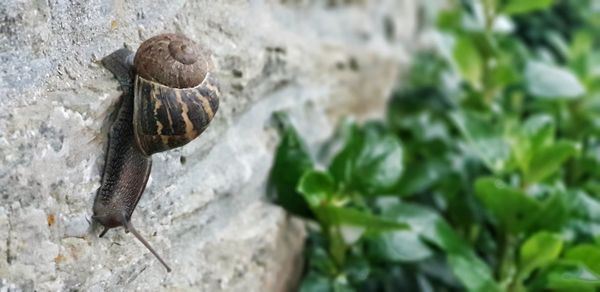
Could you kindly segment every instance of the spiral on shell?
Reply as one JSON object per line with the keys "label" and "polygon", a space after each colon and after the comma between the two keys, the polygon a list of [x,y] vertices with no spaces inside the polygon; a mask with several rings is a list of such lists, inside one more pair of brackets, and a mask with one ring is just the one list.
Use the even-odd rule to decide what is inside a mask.
{"label": "spiral on shell", "polygon": [[218,86],[211,73],[209,59],[198,45],[186,37],[175,34],[163,34],[150,38],[141,44],[134,58],[135,79],[134,84],[134,130],[137,143],[141,151],[148,156],[155,153],[182,146],[199,136],[206,128],[218,110],[220,93]]}

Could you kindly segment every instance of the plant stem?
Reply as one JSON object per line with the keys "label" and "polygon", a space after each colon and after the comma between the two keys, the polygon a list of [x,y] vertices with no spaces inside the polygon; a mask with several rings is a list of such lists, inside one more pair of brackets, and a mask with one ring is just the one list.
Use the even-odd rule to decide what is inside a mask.
{"label": "plant stem", "polygon": [[499,260],[500,264],[498,274],[500,283],[507,288],[506,291],[513,291],[515,287],[516,274],[515,255],[515,238],[511,235],[506,233],[502,236],[501,243],[501,251],[499,255]]}
{"label": "plant stem", "polygon": [[482,50],[482,59],[483,63],[482,74],[483,98],[486,105],[490,106],[497,91],[492,75],[493,71],[492,65],[493,54],[487,50],[493,46],[492,42],[493,38],[493,27],[496,17],[495,12],[496,8],[494,4],[494,0],[483,0],[484,26],[484,38],[487,43],[486,50]]}
{"label": "plant stem", "polygon": [[322,231],[325,236],[328,247],[328,253],[333,262],[335,266],[336,271],[334,273],[337,275],[342,271],[345,263],[345,254],[348,248],[344,242],[342,237],[338,226],[330,225],[325,222],[322,217],[318,219]]}
{"label": "plant stem", "polygon": [[343,270],[347,248],[342,237],[338,226],[333,226],[329,231],[329,244],[330,252],[338,268],[338,272]]}

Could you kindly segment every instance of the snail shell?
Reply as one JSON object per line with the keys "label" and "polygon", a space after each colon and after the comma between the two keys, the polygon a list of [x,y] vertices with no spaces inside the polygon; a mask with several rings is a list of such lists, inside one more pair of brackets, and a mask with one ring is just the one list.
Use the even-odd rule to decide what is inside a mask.
{"label": "snail shell", "polygon": [[134,58],[135,79],[134,84],[134,114],[133,119],[134,129],[137,145],[145,156],[182,146],[199,136],[206,128],[218,110],[220,93],[218,85],[212,75],[210,60],[203,50],[195,43],[186,37],[175,34],[161,34],[147,40],[141,44]]}

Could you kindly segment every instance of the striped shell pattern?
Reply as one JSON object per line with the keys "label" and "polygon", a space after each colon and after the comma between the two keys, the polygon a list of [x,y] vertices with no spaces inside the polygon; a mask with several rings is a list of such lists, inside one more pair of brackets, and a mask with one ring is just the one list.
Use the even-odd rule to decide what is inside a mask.
{"label": "striped shell pattern", "polygon": [[199,136],[207,127],[217,111],[219,104],[220,91],[217,83],[210,69],[208,59],[198,46],[190,40],[182,36],[173,34],[163,34],[147,40],[139,48],[134,59],[134,67],[136,71],[134,87],[134,129],[137,143],[144,155],[149,155],[182,146]]}

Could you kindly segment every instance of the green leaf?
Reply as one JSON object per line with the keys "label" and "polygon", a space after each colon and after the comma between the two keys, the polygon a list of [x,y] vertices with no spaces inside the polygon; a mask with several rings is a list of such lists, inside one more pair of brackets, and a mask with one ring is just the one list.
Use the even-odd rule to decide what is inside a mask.
{"label": "green leaf", "polygon": [[541,181],[558,171],[563,163],[570,158],[578,153],[578,147],[575,143],[567,141],[558,141],[557,143],[537,150],[534,154],[527,172],[524,179],[527,184]]}
{"label": "green leaf", "polygon": [[325,172],[313,170],[307,170],[301,178],[297,189],[304,197],[311,207],[314,208],[328,203],[327,201],[331,199],[336,191],[335,181],[331,175]]}
{"label": "green leaf", "polygon": [[411,231],[418,233],[423,240],[430,242],[445,252],[448,257],[448,262],[453,272],[457,277],[469,291],[500,291],[495,281],[488,266],[480,259],[476,255],[468,244],[456,234],[452,228],[435,212],[425,207],[419,205],[406,203],[392,204],[387,203],[383,208],[383,215],[389,218],[393,218],[400,222],[407,222],[411,227]]}
{"label": "green leaf", "polygon": [[600,202],[597,198],[593,197],[582,191],[571,192],[571,199],[573,202],[573,206],[571,210],[572,214],[572,217],[581,219],[590,223],[596,222],[600,222]]}
{"label": "green leaf", "polygon": [[563,248],[563,239],[558,235],[542,231],[541,231],[528,238],[523,244],[520,249],[520,267],[519,272],[521,279],[526,279],[532,271],[550,264],[558,258]]}
{"label": "green leaf", "polygon": [[512,233],[517,233],[528,228],[541,208],[540,203],[532,198],[528,197],[525,193],[518,189],[507,185],[500,180],[492,177],[484,177],[476,180],[475,187],[477,197],[483,204],[491,215],[498,220],[501,226],[506,230]]}
{"label": "green leaf", "polygon": [[344,258],[345,246],[353,243],[359,239],[365,232],[377,232],[389,230],[408,229],[409,227],[407,224],[389,220],[367,212],[347,207],[342,207],[346,200],[336,201],[335,195],[336,187],[333,178],[327,173],[319,171],[310,170],[305,173],[299,184],[298,190],[305,198],[315,215],[320,224],[327,229],[326,232],[333,232],[329,235],[331,241],[338,241],[332,249],[336,251],[336,257],[339,259]]}
{"label": "green leaf", "polygon": [[554,142],[554,133],[555,131],[554,122],[551,116],[543,114],[539,114],[528,118],[522,125],[516,122],[511,124],[514,128],[508,136],[510,143],[513,156],[516,162],[523,174],[527,175],[531,168],[531,161],[536,154],[541,150],[538,150],[549,145]]}
{"label": "green leaf", "polygon": [[580,238],[593,238],[600,234],[600,202],[597,198],[593,197],[582,191],[573,191],[569,193],[569,203],[571,204],[570,211],[570,221],[571,230],[575,232]]}
{"label": "green leaf", "polygon": [[457,37],[453,52],[453,58],[458,68],[464,79],[470,83],[473,87],[477,89],[481,88],[481,80],[483,64],[483,61],[473,39],[466,35]]}
{"label": "green leaf", "polygon": [[554,121],[550,115],[544,114],[538,114],[530,117],[523,123],[523,133],[526,137],[530,139],[532,144],[537,147],[545,146],[551,144],[554,140],[555,129],[555,125]]}
{"label": "green leaf", "polygon": [[443,176],[449,172],[447,162],[441,159],[431,158],[427,160],[416,162],[406,167],[411,171],[407,171],[403,176],[394,191],[398,196],[410,196],[422,192],[434,184]]}
{"label": "green leaf", "polygon": [[550,194],[548,198],[543,201],[540,212],[536,215],[532,225],[532,230],[542,230],[542,229],[554,231],[560,231],[572,217],[571,211],[573,199],[571,194],[561,189],[555,188]]}
{"label": "green leaf", "polygon": [[321,274],[315,272],[311,272],[306,275],[302,281],[299,291],[302,292],[332,292],[333,285],[332,280]]}
{"label": "green leaf", "polygon": [[515,70],[514,65],[512,60],[509,61],[501,62],[495,65],[492,69],[491,76],[494,82],[491,84],[504,87],[509,86],[520,81],[519,79],[523,77]]}
{"label": "green leaf", "polygon": [[552,5],[554,1],[552,0],[509,0],[502,9],[503,12],[509,14],[521,14],[533,12],[533,11],[545,9]]}
{"label": "green leaf", "polygon": [[366,179],[361,179],[364,190],[369,194],[374,194],[378,192],[383,192],[388,190],[396,184],[403,172],[403,151],[400,142],[397,137],[387,134],[378,141],[370,140],[373,136],[367,135],[367,141],[366,146],[361,154],[356,161],[356,175],[364,177]]}
{"label": "green leaf", "polygon": [[304,141],[298,134],[285,113],[275,113],[274,118],[280,125],[281,141],[277,148],[269,180],[269,197],[275,202],[293,214],[309,218],[313,218],[313,215],[304,199],[296,190],[299,180],[306,170],[311,169],[313,165],[308,149]]}
{"label": "green leaf", "polygon": [[421,51],[415,53],[410,69],[410,74],[407,86],[411,86],[406,90],[411,92],[411,89],[418,90],[434,87],[439,87],[443,75],[447,70],[447,61],[438,53],[427,51]]}
{"label": "green leaf", "polygon": [[350,283],[359,283],[367,280],[371,272],[369,262],[366,256],[362,253],[356,254],[352,253],[345,262],[344,271]]}
{"label": "green leaf", "polygon": [[345,277],[337,277],[333,284],[333,292],[355,292],[357,291],[348,281]]}
{"label": "green leaf", "polygon": [[441,30],[445,30],[450,31],[460,29],[462,16],[462,11],[457,9],[455,10],[450,9],[446,9],[439,12],[437,17],[436,24],[437,28]]}
{"label": "green leaf", "polygon": [[389,262],[415,262],[423,260],[432,256],[432,251],[420,238],[419,233],[411,230],[401,231],[379,233],[368,240],[369,253],[369,257],[382,261]]}
{"label": "green leaf", "polygon": [[498,121],[493,121],[491,117],[468,111],[461,112],[458,111],[451,113],[451,117],[457,127],[465,138],[469,147],[483,162],[487,167],[495,172],[499,172],[503,171],[510,157],[510,147],[503,138],[502,133],[502,123]]}
{"label": "green leaf", "polygon": [[529,118],[522,124],[516,123],[512,123],[513,129],[508,137],[510,142],[513,156],[516,162],[523,174],[524,183],[527,185],[541,181],[558,172],[565,161],[578,153],[579,147],[576,143],[563,140],[556,142],[554,140],[554,131],[555,133],[554,121],[551,116],[544,114],[538,114]]}
{"label": "green leaf", "polygon": [[482,292],[495,291],[501,291],[491,277],[489,269],[486,265],[473,255],[453,254],[448,254],[448,262],[456,275],[466,287],[468,291],[478,291]]}
{"label": "green leaf", "polygon": [[563,262],[553,268],[546,276],[546,288],[562,291],[595,291],[600,285],[600,276],[587,268],[585,265],[578,263]]}
{"label": "green leaf", "polygon": [[528,93],[535,97],[542,99],[571,99],[581,97],[585,92],[585,88],[574,74],[569,69],[536,61],[528,61],[525,71],[526,85]]}
{"label": "green leaf", "polygon": [[373,195],[382,194],[388,192],[392,187],[396,185],[403,173],[403,150],[400,142],[398,138],[380,127],[376,124],[366,124],[363,129],[353,126],[343,149],[335,157],[330,167],[330,171],[344,191],[358,191],[365,195]]}
{"label": "green leaf", "polygon": [[566,259],[577,261],[583,264],[591,271],[599,275],[600,275],[600,246],[588,244],[582,244],[569,249],[565,256]]}
{"label": "green leaf", "polygon": [[576,32],[569,51],[569,56],[573,61],[581,58],[586,59],[589,53],[589,52],[593,50],[594,36],[592,32],[584,30]]}
{"label": "green leaf", "polygon": [[324,239],[323,234],[313,232],[309,234],[309,238],[306,245],[305,252],[308,259],[311,259],[307,263],[307,270],[312,271],[318,272],[319,274],[330,275],[335,275],[338,271],[336,264],[333,259],[328,252],[326,248],[327,243],[325,237]]}
{"label": "green leaf", "polygon": [[319,211],[326,214],[326,221],[329,225],[363,227],[368,231],[375,232],[394,230],[410,229],[410,227],[407,223],[388,219],[359,210],[345,207],[325,206],[319,207]]}

